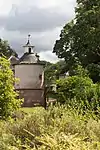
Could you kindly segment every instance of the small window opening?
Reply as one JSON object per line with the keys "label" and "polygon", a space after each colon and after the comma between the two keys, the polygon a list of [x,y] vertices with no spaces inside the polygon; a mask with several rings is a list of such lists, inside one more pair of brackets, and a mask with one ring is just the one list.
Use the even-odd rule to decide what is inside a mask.
{"label": "small window opening", "polygon": [[39,78],[41,81],[42,79],[42,75],[40,73]]}
{"label": "small window opening", "polygon": [[29,48],[29,53],[31,53],[31,48]]}

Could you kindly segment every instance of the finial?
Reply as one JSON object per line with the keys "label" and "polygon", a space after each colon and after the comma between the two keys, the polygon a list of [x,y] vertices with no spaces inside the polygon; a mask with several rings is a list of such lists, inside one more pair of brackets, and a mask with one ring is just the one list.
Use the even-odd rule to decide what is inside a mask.
{"label": "finial", "polygon": [[28,36],[28,41],[31,36],[30,33]]}
{"label": "finial", "polygon": [[30,37],[31,35],[29,33],[28,37],[28,41],[26,45],[29,45],[30,43]]}

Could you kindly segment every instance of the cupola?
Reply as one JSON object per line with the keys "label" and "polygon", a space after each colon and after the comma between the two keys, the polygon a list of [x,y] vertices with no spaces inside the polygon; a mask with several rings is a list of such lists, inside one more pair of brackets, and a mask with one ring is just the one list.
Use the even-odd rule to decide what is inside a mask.
{"label": "cupola", "polygon": [[34,46],[30,44],[30,35],[28,35],[28,40],[25,46],[23,46],[25,50],[24,53],[30,53],[28,54],[34,53]]}
{"label": "cupola", "polygon": [[36,46],[32,46],[30,43],[30,35],[28,35],[28,40],[25,46],[23,46],[25,49],[23,56],[19,59],[19,63],[22,64],[40,64],[41,62],[39,59],[39,55],[34,51],[34,47]]}

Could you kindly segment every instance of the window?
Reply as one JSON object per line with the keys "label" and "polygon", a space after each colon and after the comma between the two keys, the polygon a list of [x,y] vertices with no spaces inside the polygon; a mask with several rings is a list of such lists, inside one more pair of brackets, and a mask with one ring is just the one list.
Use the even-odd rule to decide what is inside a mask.
{"label": "window", "polygon": [[29,48],[29,53],[31,53],[31,48]]}

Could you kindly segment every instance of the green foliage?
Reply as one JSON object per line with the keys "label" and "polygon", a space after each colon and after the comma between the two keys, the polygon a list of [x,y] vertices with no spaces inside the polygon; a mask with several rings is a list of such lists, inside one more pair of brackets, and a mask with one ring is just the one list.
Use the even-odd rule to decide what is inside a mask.
{"label": "green foliage", "polygon": [[65,73],[66,71],[66,62],[63,60],[61,60],[57,62],[56,65],[56,75],[57,79],[58,79],[60,75]]}
{"label": "green foliage", "polygon": [[47,85],[51,85],[51,84],[56,82],[56,79],[58,79],[60,74],[61,74],[65,73],[66,69],[66,62],[63,60],[62,60],[58,61],[58,62],[54,64],[52,63],[48,63],[47,61],[46,65],[47,64],[45,68],[45,82]]}
{"label": "green foliage", "polygon": [[49,110],[45,110],[42,108],[32,108],[34,109],[33,113],[29,114],[27,114],[23,120],[21,119],[14,121],[13,120],[4,122],[0,122],[0,150],[20,150],[24,149],[29,150],[84,150],[93,150],[100,149],[100,121],[94,114],[94,119],[91,117],[89,113],[84,115],[78,114],[77,111],[70,109],[67,108],[66,105],[59,105],[52,107],[52,106],[47,109]]}
{"label": "green foliage", "polygon": [[19,107],[21,102],[19,102],[21,101],[17,99],[18,94],[14,91],[14,83],[15,81],[13,73],[11,69],[10,68],[10,62],[5,58],[1,57],[0,60],[0,119],[5,119],[10,116],[11,116],[12,113]]}
{"label": "green foliage", "polygon": [[45,84],[47,85],[51,85],[54,80],[55,82],[55,68],[54,64],[50,63],[46,63],[45,72]]}
{"label": "green foliage", "polygon": [[100,63],[96,64],[92,64],[94,63],[90,64],[87,66],[87,70],[88,68],[90,78],[92,78],[94,82],[100,82]]}
{"label": "green foliage", "polygon": [[74,20],[73,20],[69,23],[66,24],[62,30],[60,35],[60,39],[56,41],[53,52],[60,58],[64,58],[67,64],[67,70],[71,70],[74,65],[77,64],[81,63],[83,67],[87,67],[88,69],[88,65],[95,65],[95,67],[98,71],[94,74],[93,68],[90,72],[90,76],[93,80],[95,82],[100,81],[100,74],[99,70],[100,66],[100,44],[99,40],[100,34],[100,1],[98,0],[84,0],[86,1],[81,0],[77,0],[77,6],[75,11],[76,15]]}
{"label": "green foliage", "polygon": [[89,77],[89,73],[87,69],[84,69],[81,65],[77,65],[73,67],[72,70],[69,71],[69,75],[72,76],[76,76],[85,77]]}
{"label": "green foliage", "polygon": [[79,108],[80,105],[80,110],[82,109],[86,110],[87,109],[94,110],[98,109],[98,107],[100,104],[100,99],[99,101],[100,93],[100,85],[98,84],[93,84],[92,80],[88,77],[77,76],[73,76],[71,77],[70,77],[63,79],[57,81],[57,85],[58,101],[62,102],[60,103],[65,103],[65,101],[68,105],[69,104],[73,107]]}
{"label": "green foliage", "polygon": [[2,41],[4,40],[0,39],[0,56],[4,56],[3,55],[7,57],[8,58],[12,55],[16,56],[17,58],[18,56],[18,55],[9,45],[7,41]]}

